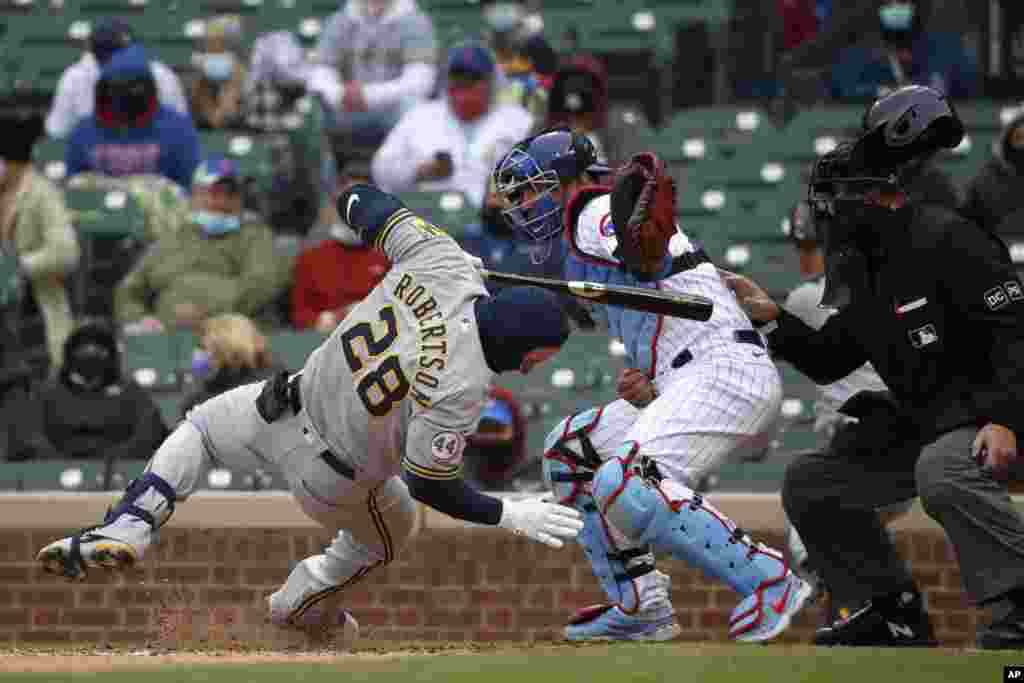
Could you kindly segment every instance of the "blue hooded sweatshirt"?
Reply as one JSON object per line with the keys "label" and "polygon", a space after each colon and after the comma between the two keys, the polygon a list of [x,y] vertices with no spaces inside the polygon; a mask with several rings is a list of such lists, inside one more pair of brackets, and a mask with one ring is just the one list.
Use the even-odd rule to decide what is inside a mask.
{"label": "blue hooded sweatshirt", "polygon": [[[93,171],[106,175],[119,176],[147,173],[161,175],[173,180],[188,191],[191,185],[192,175],[201,158],[199,138],[190,118],[161,105],[147,125],[129,128],[114,128],[103,125],[95,113],[80,120],[70,135],[65,155],[66,172],[69,177],[82,172]],[[152,76],[146,54],[141,46],[133,45],[118,51],[101,70],[99,82],[113,77]]]}

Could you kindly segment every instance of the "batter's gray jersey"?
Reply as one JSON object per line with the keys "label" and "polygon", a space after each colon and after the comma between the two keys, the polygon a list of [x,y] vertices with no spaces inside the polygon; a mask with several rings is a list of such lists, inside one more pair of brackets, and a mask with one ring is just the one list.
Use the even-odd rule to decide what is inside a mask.
{"label": "batter's gray jersey", "polygon": [[359,479],[383,479],[399,473],[404,466],[423,478],[445,479],[458,477],[467,436],[475,430],[494,373],[486,365],[473,306],[474,299],[488,294],[480,275],[454,240],[431,224],[402,211],[379,234],[378,243],[394,265],[385,278],[362,302],[355,306],[328,339],[312,353],[304,366],[300,396],[313,426],[334,452],[354,466]]}
{"label": "batter's gray jersey", "polygon": [[[838,408],[856,393],[863,391],[884,391],[888,389],[870,363],[866,363],[845,377],[831,384],[819,386],[822,398],[816,406],[816,412],[820,418],[828,419],[836,417]],[[819,306],[825,288],[824,277],[805,283],[791,291],[783,307],[814,329],[820,329],[831,315],[835,313],[834,309],[823,308]]]}

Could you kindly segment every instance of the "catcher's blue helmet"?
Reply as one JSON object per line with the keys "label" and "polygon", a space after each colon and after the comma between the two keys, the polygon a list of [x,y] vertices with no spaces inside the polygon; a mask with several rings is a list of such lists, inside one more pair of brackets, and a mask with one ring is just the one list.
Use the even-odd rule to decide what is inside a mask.
{"label": "catcher's blue helmet", "polygon": [[[608,166],[598,162],[594,145],[586,135],[564,128],[552,128],[519,142],[496,164],[493,176],[496,190],[504,201],[503,214],[514,228],[534,241],[545,241],[559,234],[562,228],[563,202],[552,195],[562,184],[576,179],[585,171],[595,174],[605,174],[611,170]],[[532,195],[525,194],[532,189]]]}

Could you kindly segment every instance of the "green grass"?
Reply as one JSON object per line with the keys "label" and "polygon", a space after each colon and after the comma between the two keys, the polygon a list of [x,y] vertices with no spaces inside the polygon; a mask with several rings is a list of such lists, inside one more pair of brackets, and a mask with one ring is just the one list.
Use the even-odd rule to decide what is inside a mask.
{"label": "green grass", "polygon": [[230,656],[223,657],[225,664],[182,664],[157,667],[142,658],[126,658],[125,671],[85,672],[87,658],[76,660],[83,665],[63,673],[2,673],[6,663],[0,657],[0,681],[84,681],[101,680],[105,683],[166,683],[182,681],[220,683],[337,683],[341,681],[369,681],[373,683],[408,683],[422,681],[453,683],[618,683],[629,682],[716,683],[762,681],[773,683],[1001,683],[1005,664],[1024,664],[1024,653],[985,653],[958,651],[816,649],[804,646],[745,646],[685,644],[640,645],[626,644],[613,646],[508,648],[479,653],[449,650],[430,655],[349,655],[314,663],[306,662],[247,665],[230,664]]}

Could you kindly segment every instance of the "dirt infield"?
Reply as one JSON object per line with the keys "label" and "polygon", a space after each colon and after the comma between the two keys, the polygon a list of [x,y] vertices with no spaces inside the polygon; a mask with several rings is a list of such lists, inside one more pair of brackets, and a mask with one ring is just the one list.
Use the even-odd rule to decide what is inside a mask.
{"label": "dirt infield", "polygon": [[186,666],[284,664],[342,664],[346,662],[365,664],[420,657],[425,658],[444,656],[479,655],[489,653],[516,653],[561,650],[585,647],[569,643],[515,646],[504,643],[471,643],[439,644],[402,643],[390,644],[385,643],[363,646],[351,651],[322,650],[318,651],[269,651],[246,649],[175,651],[164,649],[132,649],[106,648],[98,649],[94,646],[69,646],[57,648],[33,648],[0,650],[0,673],[83,672],[104,672],[130,669],[172,666]]}

